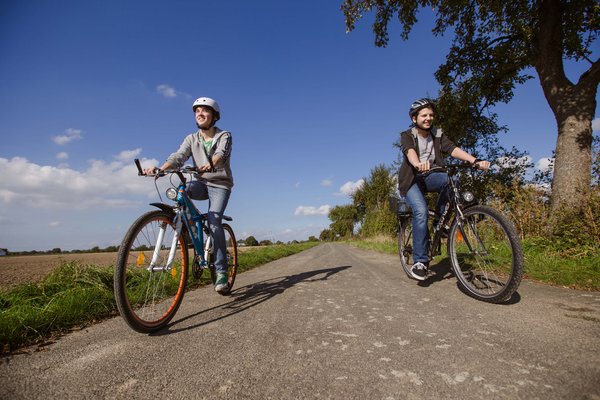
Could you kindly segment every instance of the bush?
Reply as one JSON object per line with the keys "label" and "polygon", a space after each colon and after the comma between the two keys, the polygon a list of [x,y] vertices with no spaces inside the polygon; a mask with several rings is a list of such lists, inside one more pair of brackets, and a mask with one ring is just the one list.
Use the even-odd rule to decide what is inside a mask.
{"label": "bush", "polygon": [[377,209],[369,211],[366,213],[361,230],[361,235],[364,237],[371,237],[381,235],[395,236],[397,231],[397,218],[395,214],[387,208]]}

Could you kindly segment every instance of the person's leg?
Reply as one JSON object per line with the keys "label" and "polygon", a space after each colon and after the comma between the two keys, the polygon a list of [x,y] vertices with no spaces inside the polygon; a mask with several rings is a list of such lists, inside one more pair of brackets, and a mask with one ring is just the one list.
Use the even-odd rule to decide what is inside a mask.
{"label": "person's leg", "polygon": [[444,172],[435,172],[437,173],[432,173],[425,177],[424,181],[426,190],[428,192],[435,192],[439,193],[437,202],[436,207],[436,217],[439,218],[444,211],[445,208],[448,201],[448,189],[447,174]]}
{"label": "person's leg", "polygon": [[230,190],[216,187],[208,186],[209,205],[208,216],[209,227],[210,227],[213,240],[213,245],[215,260],[215,269],[218,274],[228,274],[228,266],[226,256],[226,249],[225,234],[222,225],[222,220],[223,214],[227,205],[230,194]]}
{"label": "person's leg", "polygon": [[426,199],[418,183],[414,183],[406,194],[406,199],[412,211],[412,224],[413,246],[413,259],[415,263],[419,262],[424,264],[428,263],[429,259],[428,253],[429,237],[427,226],[428,210]]}

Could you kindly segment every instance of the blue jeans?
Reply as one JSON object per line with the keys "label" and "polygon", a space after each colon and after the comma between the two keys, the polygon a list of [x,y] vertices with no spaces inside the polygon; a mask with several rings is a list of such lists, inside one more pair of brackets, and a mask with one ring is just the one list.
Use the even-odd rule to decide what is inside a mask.
{"label": "blue jeans", "polygon": [[207,212],[209,226],[213,240],[213,244],[215,259],[214,258],[215,269],[217,273],[228,273],[228,266],[226,256],[226,249],[225,234],[222,225],[222,218],[230,196],[230,190],[223,188],[215,187],[207,185],[203,182],[197,181],[193,181],[189,183],[187,190],[189,197],[195,200],[209,200],[208,214]]}
{"label": "blue jeans", "polygon": [[428,205],[425,197],[425,193],[430,192],[438,192],[439,194],[436,209],[437,216],[441,215],[448,200],[447,179],[447,174],[442,172],[428,174],[425,178],[418,176],[415,182],[407,192],[406,199],[412,210],[413,259],[416,264],[416,262],[429,263],[429,256],[428,252],[430,239],[427,227],[428,215]]}

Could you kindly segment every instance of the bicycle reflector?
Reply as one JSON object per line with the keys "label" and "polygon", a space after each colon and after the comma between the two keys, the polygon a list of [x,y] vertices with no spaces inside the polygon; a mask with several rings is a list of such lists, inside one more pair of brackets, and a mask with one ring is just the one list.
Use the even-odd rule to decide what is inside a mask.
{"label": "bicycle reflector", "polygon": [[172,200],[176,200],[177,198],[177,190],[174,188],[169,188],[166,190],[166,194],[167,198],[171,199]]}

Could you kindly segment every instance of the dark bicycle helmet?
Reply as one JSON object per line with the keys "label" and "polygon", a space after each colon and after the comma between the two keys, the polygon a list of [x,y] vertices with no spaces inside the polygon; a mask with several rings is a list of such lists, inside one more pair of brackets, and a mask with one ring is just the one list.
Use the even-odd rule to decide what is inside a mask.
{"label": "dark bicycle helmet", "polygon": [[421,99],[414,101],[411,106],[409,110],[409,117],[412,119],[413,116],[417,114],[420,110],[427,107],[431,108],[435,110],[435,106],[434,101],[428,98],[421,98]]}

